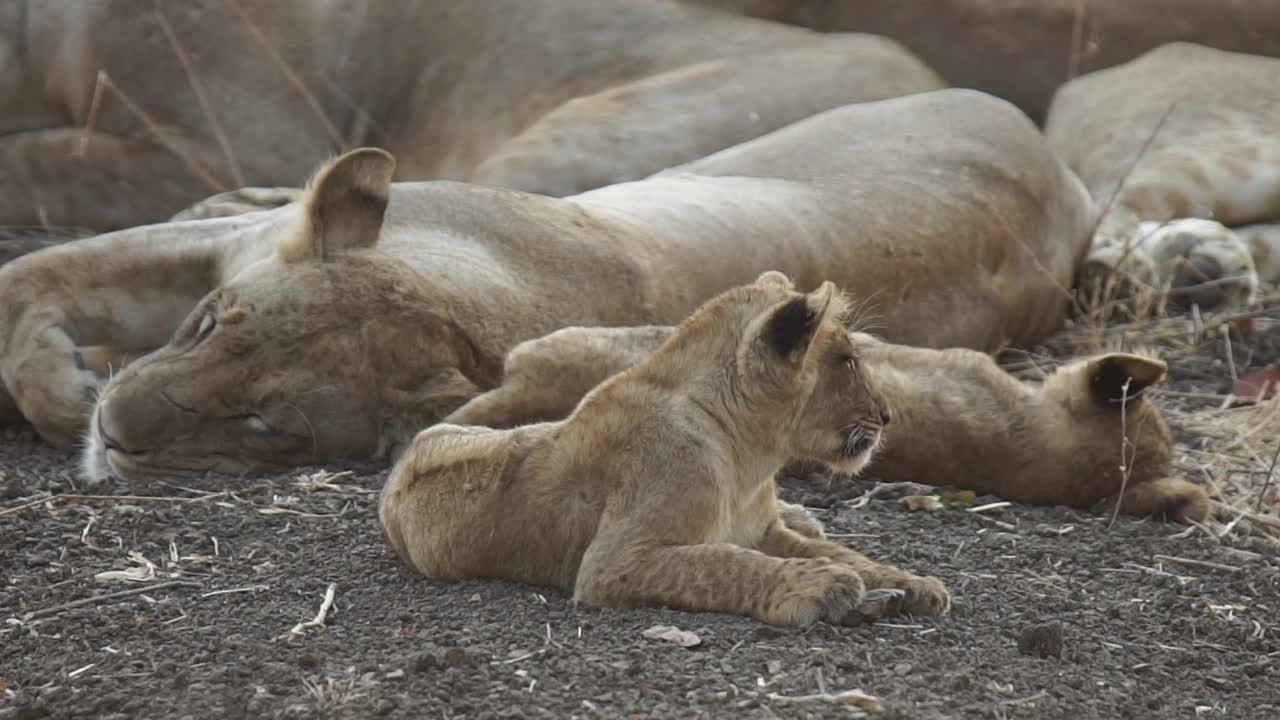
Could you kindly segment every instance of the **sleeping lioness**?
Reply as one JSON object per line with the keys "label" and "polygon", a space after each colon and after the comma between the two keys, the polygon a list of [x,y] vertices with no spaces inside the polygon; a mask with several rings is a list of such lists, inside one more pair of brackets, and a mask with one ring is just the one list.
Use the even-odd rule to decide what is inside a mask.
{"label": "sleeping lioness", "polygon": [[500,382],[503,359],[516,344],[568,326],[675,325],[708,298],[775,268],[809,289],[828,279],[874,300],[887,340],[930,347],[965,346],[986,350],[1040,340],[1062,324],[1074,271],[1085,252],[1094,209],[1086,193],[1023,114],[1006,102],[973,91],[945,90],[832,110],[652,178],[559,199],[450,182],[392,184],[393,161],[385,152],[363,149],[340,157],[318,173],[303,202],[241,216],[142,227],[31,253],[0,268],[0,377],[22,412],[47,440],[70,447],[88,430],[85,466],[89,479],[229,472],[385,457],[417,433]]}
{"label": "sleeping lioness", "polygon": [[951,599],[941,582],[877,563],[832,541],[806,536],[787,527],[780,513],[773,476],[790,457],[806,457],[852,473],[868,464],[892,415],[860,363],[860,342],[840,322],[846,303],[829,281],[809,295],[797,293],[784,275],[766,272],[755,284],[728,291],[703,305],[651,356],[590,392],[567,419],[505,431],[441,424],[420,433],[392,472],[380,497],[379,516],[390,544],[410,567],[435,579],[500,578],[572,591],[576,600],[616,607],[655,605],[747,615],[771,624],[858,623],[865,587],[905,590],[902,610],[935,616],[947,612]]}
{"label": "sleeping lioness", "polygon": [[[245,186],[293,186],[333,153],[374,144],[396,154],[398,180],[453,179],[561,196],[643,176],[758,136],[828,108],[945,87],[937,75],[892,40],[856,34],[827,35],[750,18],[728,16],[663,0],[302,0],[171,2],[148,0],[5,0],[0,12],[0,226],[73,225],[103,231],[161,221],[203,197]],[[268,206],[289,198],[288,192],[236,196]]]}

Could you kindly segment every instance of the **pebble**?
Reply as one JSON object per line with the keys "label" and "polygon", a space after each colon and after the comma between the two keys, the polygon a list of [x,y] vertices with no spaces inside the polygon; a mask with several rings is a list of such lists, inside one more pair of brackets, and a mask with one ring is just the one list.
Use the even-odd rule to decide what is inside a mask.
{"label": "pebble", "polygon": [[1061,622],[1054,621],[1048,623],[1029,625],[1023,629],[1018,641],[1019,652],[1023,655],[1042,658],[1061,658],[1064,641],[1064,629]]}

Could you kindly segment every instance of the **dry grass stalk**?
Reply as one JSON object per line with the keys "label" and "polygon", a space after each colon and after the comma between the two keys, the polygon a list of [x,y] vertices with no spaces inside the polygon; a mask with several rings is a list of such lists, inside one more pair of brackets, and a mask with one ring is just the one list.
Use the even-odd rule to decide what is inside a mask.
{"label": "dry grass stalk", "polygon": [[222,125],[218,120],[202,84],[196,73],[189,54],[181,44],[172,26],[164,16],[159,0],[156,0],[154,14],[171,48],[177,57],[189,84],[203,113],[210,123],[211,129],[227,163],[236,187],[243,187],[247,185],[238,160],[232,149],[231,145]]}

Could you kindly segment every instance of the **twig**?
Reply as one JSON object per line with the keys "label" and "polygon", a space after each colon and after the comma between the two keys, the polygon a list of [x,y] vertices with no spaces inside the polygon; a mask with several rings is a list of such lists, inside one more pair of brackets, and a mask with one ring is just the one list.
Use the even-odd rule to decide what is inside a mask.
{"label": "twig", "polygon": [[0,516],[11,514],[48,502],[61,501],[115,501],[138,502],[167,502],[188,503],[200,501],[223,496],[223,492],[216,492],[205,496],[194,498],[189,498],[157,496],[115,495],[57,494],[26,502],[14,507],[0,510]]}
{"label": "twig", "polygon": [[1278,444],[1271,460],[1266,479],[1263,487],[1259,494],[1255,505],[1254,512],[1260,512],[1262,504],[1272,482],[1277,463],[1280,458],[1280,444]]}
{"label": "twig", "polygon": [[[1127,378],[1122,386],[1122,396],[1120,406],[1122,439],[1121,440],[1121,484],[1112,514],[1107,526],[1109,531],[1116,522],[1131,472],[1129,457],[1127,451],[1130,443],[1127,432],[1127,401],[1131,378]],[[1134,459],[1136,459],[1136,444],[1134,450]]]}
{"label": "twig", "polygon": [[1242,567],[1221,564],[1212,562],[1159,554],[1154,556],[1154,559],[1167,562],[1171,562],[1188,566],[1234,573],[1243,571]]}
{"label": "twig", "polygon": [[176,587],[201,587],[198,583],[183,581],[167,581],[151,585],[84,598],[59,605],[26,613],[22,618],[25,622],[36,618],[59,614],[64,611],[90,605],[97,604],[125,597]]}
{"label": "twig", "polygon": [[1074,9],[1068,73],[1067,80],[1071,80],[1078,76],[1083,52],[1083,31],[1086,12],[1085,0],[1076,0]]}
{"label": "twig", "polygon": [[852,706],[869,710],[877,710],[882,707],[878,699],[859,690],[847,690],[835,693],[818,693],[795,696],[788,696],[775,693],[769,693],[764,696],[771,701],[790,704],[813,703],[827,703]]}
{"label": "twig", "polygon": [[204,593],[199,596],[202,599],[222,595],[239,593],[264,591],[269,590],[269,585],[253,585],[249,586],[241,587],[217,590]]}
{"label": "twig", "polygon": [[1017,526],[1013,524],[1006,522],[978,513],[972,513],[971,516],[988,523],[992,524],[1009,531],[1017,531]]}
{"label": "twig", "polygon": [[268,54],[274,63],[304,100],[308,107],[320,122],[331,139],[340,149],[347,150],[346,144],[340,132],[324,111],[315,95],[309,90],[303,80],[285,60],[264,34],[257,24],[252,21],[237,0],[230,0],[229,5],[246,27],[255,40]]}
{"label": "twig", "polygon": [[[214,178],[210,171],[189,153],[174,142],[164,131],[156,121],[112,81],[105,70],[98,70],[97,83],[106,89],[112,91],[130,113],[141,121],[154,138],[156,142],[182,161],[189,171],[215,193],[226,191],[226,186]],[[80,148],[83,152],[87,152],[92,130],[90,126],[86,125],[85,132]]]}
{"label": "twig", "polygon": [[237,158],[232,150],[229,140],[210,103],[203,86],[200,82],[188,54],[181,45],[172,26],[163,14],[160,0],[154,0],[154,14],[179,61],[204,115],[208,118],[214,136],[221,149],[237,187],[244,187],[246,183]]}
{"label": "twig", "polygon": [[315,617],[311,620],[298,623],[290,630],[277,638],[292,638],[302,634],[309,628],[324,628],[325,622],[334,602],[336,593],[336,583],[331,582],[327,588],[321,605]]}

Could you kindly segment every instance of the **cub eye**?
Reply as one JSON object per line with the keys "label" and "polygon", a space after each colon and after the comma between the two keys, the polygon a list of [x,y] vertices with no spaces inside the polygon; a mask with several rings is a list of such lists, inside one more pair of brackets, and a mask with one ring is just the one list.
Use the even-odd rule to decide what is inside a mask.
{"label": "cub eye", "polygon": [[849,354],[842,354],[840,358],[841,363],[847,367],[850,371],[856,371],[857,359],[855,355]]}
{"label": "cub eye", "polygon": [[213,331],[216,325],[216,319],[212,313],[205,315],[202,319],[196,334],[196,343],[200,342],[207,338],[209,334]]}
{"label": "cub eye", "polygon": [[270,427],[260,416],[250,414],[244,417],[243,422],[247,427],[255,432],[264,433],[270,431]]}

